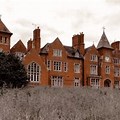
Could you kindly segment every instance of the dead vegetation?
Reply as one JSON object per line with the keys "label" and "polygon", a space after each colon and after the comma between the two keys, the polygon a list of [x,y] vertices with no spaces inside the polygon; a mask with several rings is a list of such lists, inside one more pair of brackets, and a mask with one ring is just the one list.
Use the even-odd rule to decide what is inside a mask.
{"label": "dead vegetation", "polygon": [[1,89],[0,92],[0,120],[120,120],[120,90],[116,89],[105,88],[101,89],[83,88],[58,88],[40,87],[36,87],[34,88],[14,89]]}

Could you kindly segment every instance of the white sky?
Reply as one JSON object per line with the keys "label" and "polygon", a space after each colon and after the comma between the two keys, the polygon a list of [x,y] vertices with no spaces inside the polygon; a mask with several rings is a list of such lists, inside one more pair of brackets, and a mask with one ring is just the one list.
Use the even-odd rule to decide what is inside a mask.
{"label": "white sky", "polygon": [[13,34],[12,38],[11,39],[11,47],[20,39],[22,40],[25,45],[30,38],[32,38],[32,33],[35,27],[35,26],[31,24],[35,24],[40,27],[41,31],[41,40],[42,48],[46,43],[51,42],[57,37],[59,37],[59,38],[64,45],[68,45],[71,46],[72,44],[72,36],[81,32],[85,33],[85,47],[91,46],[94,43],[96,47],[98,43],[103,32],[102,27],[105,26],[105,31],[109,41],[111,42],[120,40],[120,0],[0,0],[0,13],[2,16],[2,20],[8,28]]}

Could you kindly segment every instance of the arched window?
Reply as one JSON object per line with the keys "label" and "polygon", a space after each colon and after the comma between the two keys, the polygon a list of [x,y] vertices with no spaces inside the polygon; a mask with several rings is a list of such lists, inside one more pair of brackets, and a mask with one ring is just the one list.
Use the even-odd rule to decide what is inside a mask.
{"label": "arched window", "polygon": [[41,69],[41,68],[37,63],[33,62],[32,63],[28,65],[27,71],[29,79],[31,82],[39,82],[40,80],[40,75],[41,71],[40,73]]}

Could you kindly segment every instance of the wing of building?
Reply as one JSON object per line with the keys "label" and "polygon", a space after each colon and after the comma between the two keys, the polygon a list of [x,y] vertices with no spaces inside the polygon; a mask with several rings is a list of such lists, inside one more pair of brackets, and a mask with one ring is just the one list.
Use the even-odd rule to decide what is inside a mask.
{"label": "wing of building", "polygon": [[20,57],[20,58],[25,66],[28,75],[30,80],[30,85],[50,86],[53,87],[63,87],[65,86],[70,87],[74,87],[89,86],[97,88],[102,87],[106,87],[119,88],[120,86],[120,41],[118,41],[114,42],[110,45],[109,41],[106,35],[104,29],[102,35],[99,41],[98,40],[98,45],[96,48],[94,44],[87,48],[85,48],[84,34],[82,33],[75,35],[71,38],[70,42],[72,42],[72,46],[66,46],[62,44],[60,39],[56,38],[52,43],[46,43],[46,45],[45,46],[41,48],[41,44],[42,40],[41,35],[41,31],[39,27],[34,30],[33,33],[33,38],[27,41],[27,49],[21,39],[10,49],[10,42],[12,33],[11,33],[2,21],[0,18],[0,52],[4,52],[6,53],[10,52]]}

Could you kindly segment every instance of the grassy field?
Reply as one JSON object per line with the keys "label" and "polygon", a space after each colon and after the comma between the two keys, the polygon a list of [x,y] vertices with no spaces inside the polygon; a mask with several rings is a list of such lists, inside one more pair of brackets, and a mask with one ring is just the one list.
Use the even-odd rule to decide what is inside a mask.
{"label": "grassy field", "polygon": [[36,87],[34,88],[14,89],[4,89],[0,90],[0,120],[120,120],[120,90],[104,88],[102,89],[82,88],[58,88],[40,87]]}

